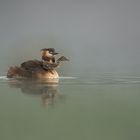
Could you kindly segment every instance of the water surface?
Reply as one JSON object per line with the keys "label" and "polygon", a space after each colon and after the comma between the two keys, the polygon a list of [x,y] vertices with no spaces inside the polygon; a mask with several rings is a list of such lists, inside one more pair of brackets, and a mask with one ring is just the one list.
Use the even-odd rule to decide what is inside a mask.
{"label": "water surface", "polygon": [[102,75],[93,75],[85,79],[86,76],[80,77],[65,76],[61,77],[58,85],[54,84],[48,84],[43,81],[15,80],[16,79],[9,80],[2,76],[0,78],[0,108],[1,112],[0,119],[0,139],[10,140],[36,140],[40,139],[59,140],[84,140],[86,139],[91,140],[95,139],[100,140],[130,140],[135,139],[135,140],[140,138],[140,132],[139,134],[140,126],[140,77],[133,75],[123,75],[119,76],[108,74]]}

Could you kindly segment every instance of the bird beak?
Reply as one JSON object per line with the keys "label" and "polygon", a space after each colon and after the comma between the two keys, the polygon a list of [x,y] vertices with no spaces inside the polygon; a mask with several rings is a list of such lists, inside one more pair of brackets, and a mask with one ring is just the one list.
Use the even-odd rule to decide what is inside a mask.
{"label": "bird beak", "polygon": [[51,54],[56,55],[60,53],[58,53],[54,52]]}
{"label": "bird beak", "polygon": [[53,55],[56,55],[60,53],[58,53],[53,53]]}

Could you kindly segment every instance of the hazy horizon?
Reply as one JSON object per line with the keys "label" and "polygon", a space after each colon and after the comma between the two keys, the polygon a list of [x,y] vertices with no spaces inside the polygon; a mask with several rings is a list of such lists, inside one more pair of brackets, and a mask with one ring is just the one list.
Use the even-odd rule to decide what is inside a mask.
{"label": "hazy horizon", "polygon": [[123,0],[113,1],[108,0],[104,1],[102,0],[84,1],[72,1],[54,0],[48,1],[40,0],[30,0],[26,1],[16,0],[1,0],[0,3],[0,49],[1,49],[0,53],[1,61],[5,61],[0,71],[4,71],[9,66],[15,64],[19,64],[23,61],[30,59],[40,59],[39,49],[46,47],[52,47],[56,48],[56,50],[70,58],[70,63],[65,66],[69,73],[71,70],[76,71],[101,71],[110,72],[108,71],[117,72],[124,72],[126,71],[135,73],[140,71],[140,38],[140,27],[139,29],[140,21],[140,9],[139,11],[140,1]]}

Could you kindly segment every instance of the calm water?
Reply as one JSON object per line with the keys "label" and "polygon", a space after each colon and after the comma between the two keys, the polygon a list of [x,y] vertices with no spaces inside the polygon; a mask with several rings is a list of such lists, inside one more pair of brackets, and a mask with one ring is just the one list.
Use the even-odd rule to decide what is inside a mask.
{"label": "calm water", "polygon": [[140,139],[140,77],[137,75],[116,75],[110,74],[96,75],[94,74],[90,77],[85,76],[69,77],[61,77],[59,85],[52,85],[48,84],[43,81],[12,80],[8,80],[3,76],[0,77],[0,138],[2,140],[37,140],[41,139],[56,140],[94,140],[132,140],[132,139],[136,140]]}
{"label": "calm water", "polygon": [[[140,140],[140,0],[51,0],[0,0],[0,140]],[[48,84],[44,81],[14,80],[16,79],[9,80],[5,78],[6,72],[9,66],[18,65],[27,60],[40,59],[40,49],[54,47],[60,56],[65,56],[71,60],[59,69],[62,74],[59,85],[52,85]]]}

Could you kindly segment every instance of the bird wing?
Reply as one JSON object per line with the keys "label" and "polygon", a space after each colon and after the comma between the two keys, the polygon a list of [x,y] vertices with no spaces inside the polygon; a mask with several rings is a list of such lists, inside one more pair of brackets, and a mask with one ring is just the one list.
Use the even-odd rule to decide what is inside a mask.
{"label": "bird wing", "polygon": [[38,60],[28,60],[30,61],[26,61],[21,64],[21,68],[25,69],[29,71],[31,71],[42,70],[43,68],[43,62]]}
{"label": "bird wing", "polygon": [[46,70],[51,70],[57,67],[59,65],[56,63],[50,63],[46,61],[44,61],[43,64],[43,68]]}

